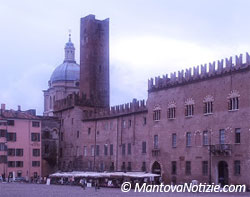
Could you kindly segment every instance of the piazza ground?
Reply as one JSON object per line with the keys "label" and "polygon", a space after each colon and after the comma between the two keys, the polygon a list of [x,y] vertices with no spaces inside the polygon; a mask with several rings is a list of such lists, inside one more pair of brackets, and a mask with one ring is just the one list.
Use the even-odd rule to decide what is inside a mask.
{"label": "piazza ground", "polygon": [[142,197],[153,196],[151,197],[172,196],[180,197],[203,196],[205,197],[210,196],[215,196],[213,197],[222,196],[228,197],[239,196],[249,196],[250,192],[244,193],[188,193],[134,193],[133,190],[128,193],[122,193],[120,189],[106,188],[102,188],[97,191],[93,188],[88,188],[85,190],[78,186],[71,186],[49,185],[50,186],[38,184],[12,183],[0,183],[0,197],[30,197],[28,196],[36,197],[40,197],[44,196],[49,197],[53,197],[57,196],[62,197],[69,197],[67,196],[73,197],[77,196],[90,197],[99,197],[97,196],[104,197],[111,197],[109,196],[116,197]]}

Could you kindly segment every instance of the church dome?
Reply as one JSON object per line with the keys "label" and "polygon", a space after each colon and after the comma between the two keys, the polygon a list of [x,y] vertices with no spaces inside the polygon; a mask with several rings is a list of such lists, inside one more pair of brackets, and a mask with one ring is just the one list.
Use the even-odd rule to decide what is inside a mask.
{"label": "church dome", "polygon": [[51,83],[53,83],[57,81],[79,81],[80,75],[80,67],[77,63],[71,62],[67,62],[67,61],[57,67],[52,74],[50,80]]}
{"label": "church dome", "polygon": [[76,63],[75,58],[75,50],[74,45],[71,41],[71,34],[69,34],[69,39],[65,46],[64,51],[65,49],[65,57],[64,62],[55,69],[51,76],[50,80],[50,84],[51,84],[58,81],[79,81],[80,77],[80,66]]}

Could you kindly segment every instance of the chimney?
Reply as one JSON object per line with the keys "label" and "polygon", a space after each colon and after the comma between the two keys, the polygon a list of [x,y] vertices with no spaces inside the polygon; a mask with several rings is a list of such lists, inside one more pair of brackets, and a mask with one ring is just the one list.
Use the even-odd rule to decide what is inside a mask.
{"label": "chimney", "polygon": [[5,110],[5,106],[6,108],[5,104],[1,104],[1,111],[4,112]]}
{"label": "chimney", "polygon": [[18,105],[18,111],[21,111],[21,107],[22,106]]}

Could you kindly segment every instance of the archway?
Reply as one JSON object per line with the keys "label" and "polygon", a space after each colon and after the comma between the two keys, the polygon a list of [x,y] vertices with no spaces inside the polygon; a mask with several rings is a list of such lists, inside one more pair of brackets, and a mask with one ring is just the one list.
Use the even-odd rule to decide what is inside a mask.
{"label": "archway", "polygon": [[160,164],[156,161],[155,161],[152,166],[152,173],[157,174],[161,174],[161,168]]}
{"label": "archway", "polygon": [[218,176],[219,184],[221,184],[221,186],[228,185],[228,166],[227,162],[223,161],[220,161],[218,164]]}

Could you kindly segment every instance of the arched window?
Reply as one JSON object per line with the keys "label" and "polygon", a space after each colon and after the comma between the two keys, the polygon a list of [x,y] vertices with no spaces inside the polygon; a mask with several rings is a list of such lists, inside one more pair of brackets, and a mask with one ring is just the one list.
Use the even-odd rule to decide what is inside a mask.
{"label": "arched window", "polygon": [[240,95],[238,91],[237,90],[233,90],[233,92],[232,90],[228,97],[228,110],[230,111],[234,111],[239,109],[239,99]]}
{"label": "arched window", "polygon": [[213,112],[213,104],[214,100],[213,96],[209,95],[207,95],[204,99],[203,101],[204,105],[204,113],[205,115],[212,114]]}
{"label": "arched window", "polygon": [[168,119],[175,119],[176,113],[176,103],[173,101],[171,101],[168,105]]}
{"label": "arched window", "polygon": [[188,98],[185,102],[185,116],[188,117],[192,117],[194,114],[194,100],[192,98]]}
{"label": "arched window", "polygon": [[161,117],[161,108],[159,106],[155,106],[155,107],[153,111],[153,120],[156,121],[160,121]]}

